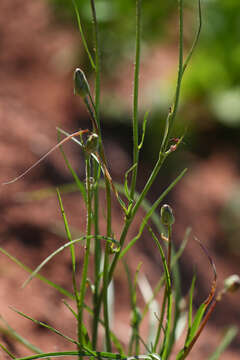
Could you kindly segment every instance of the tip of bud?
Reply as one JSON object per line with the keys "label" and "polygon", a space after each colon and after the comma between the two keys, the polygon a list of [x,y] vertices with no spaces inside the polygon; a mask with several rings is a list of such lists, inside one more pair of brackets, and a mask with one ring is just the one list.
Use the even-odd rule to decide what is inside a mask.
{"label": "tip of bud", "polygon": [[89,86],[85,75],[83,71],[79,68],[75,68],[77,69],[74,72],[74,94],[83,97],[83,98],[89,94],[90,92]]}
{"label": "tip of bud", "polygon": [[236,274],[229,276],[224,282],[224,288],[226,292],[230,292],[232,293],[238,291],[240,287],[240,277],[237,275]]}
{"label": "tip of bud", "polygon": [[160,212],[161,218],[163,224],[169,226],[173,225],[175,221],[175,217],[174,217],[172,209],[168,204],[164,204],[161,208]]}

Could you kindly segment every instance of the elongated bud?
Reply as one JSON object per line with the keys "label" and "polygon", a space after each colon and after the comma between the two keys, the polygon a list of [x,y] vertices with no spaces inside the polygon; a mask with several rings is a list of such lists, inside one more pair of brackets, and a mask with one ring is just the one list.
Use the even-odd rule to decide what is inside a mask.
{"label": "elongated bud", "polygon": [[97,151],[98,145],[98,135],[94,133],[92,133],[87,139],[85,146],[85,151],[87,151],[89,153],[93,153]]}
{"label": "elongated bud", "polygon": [[224,282],[224,288],[226,292],[231,292],[231,293],[235,292],[240,289],[240,277],[237,275],[236,274],[229,276]]}
{"label": "elongated bud", "polygon": [[172,226],[175,221],[175,220],[172,209],[168,204],[164,204],[161,208],[160,212],[162,223],[167,226]]}
{"label": "elongated bud", "polygon": [[77,68],[74,73],[74,95],[78,95],[82,97],[83,98],[87,96],[90,92],[90,90],[88,82],[85,75],[81,69],[79,68]]}

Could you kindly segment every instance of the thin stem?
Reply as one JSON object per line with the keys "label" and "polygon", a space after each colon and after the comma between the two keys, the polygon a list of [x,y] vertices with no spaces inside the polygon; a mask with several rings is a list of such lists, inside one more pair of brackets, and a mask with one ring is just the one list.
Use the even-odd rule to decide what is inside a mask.
{"label": "thin stem", "polygon": [[169,344],[170,340],[171,320],[172,316],[172,299],[171,278],[171,263],[172,243],[172,226],[168,224],[168,244],[167,263],[168,271],[170,279],[169,282],[168,287],[166,283],[165,291],[167,298],[168,302],[167,311],[166,324],[164,340],[162,348],[162,358],[163,360],[167,359],[168,349]]}
{"label": "thin stem", "polygon": [[[70,244],[70,248],[72,261],[72,280],[75,299],[77,307],[78,317],[82,315],[78,315],[81,313],[81,305],[78,291],[77,287],[76,274],[76,261],[74,244],[72,244],[72,236],[69,227],[67,219],[63,205],[60,193],[58,189],[57,190],[57,194],[60,207],[65,227],[66,234]],[[79,337],[80,331],[79,327],[80,325],[80,321],[78,324],[78,338],[80,341]]]}
{"label": "thin stem", "polygon": [[89,235],[91,235],[91,220],[92,216],[91,201],[91,188],[90,179],[91,175],[90,166],[90,156],[86,155],[85,163],[86,165],[86,180],[87,202],[87,212],[86,235],[87,236],[86,243],[85,254],[84,258],[82,276],[80,288],[79,301],[78,325],[78,333],[79,351],[83,351],[83,333],[82,328],[83,316],[84,300],[86,288],[86,284],[88,268],[89,261],[90,247],[90,242],[91,240]]}
{"label": "thin stem", "polygon": [[89,50],[86,39],[84,35],[84,33],[82,27],[81,20],[76,0],[72,0],[76,15],[77,19],[78,26],[80,34],[82,39],[83,45],[88,56],[90,62],[93,69],[96,69],[96,67],[94,63],[93,59]]}
{"label": "thin stem", "polygon": [[179,4],[179,57],[178,55],[179,60],[178,67],[178,76],[174,103],[173,108],[172,119],[171,117],[172,122],[170,123],[170,127],[172,127],[172,124],[175,119],[178,108],[179,100],[180,96],[181,84],[183,72],[183,0],[178,0]]}
{"label": "thin stem", "polygon": [[171,266],[171,260],[172,244],[172,226],[170,225],[168,225],[168,250],[167,263],[169,272],[170,274]]}
{"label": "thin stem", "polygon": [[100,95],[100,76],[101,72],[100,55],[100,51],[99,32],[97,18],[96,14],[95,1],[91,0],[91,4],[93,23],[94,44],[95,48],[95,64],[96,62],[95,73],[96,77],[95,78],[95,101],[96,119],[99,129],[100,129],[99,113]]}
{"label": "thin stem", "polygon": [[[100,55],[99,32],[97,18],[96,14],[95,1],[91,0],[90,2],[91,4],[93,23],[94,38],[95,48],[95,59],[96,67],[95,72],[96,76],[95,81],[95,112],[99,138],[99,149],[100,155],[106,167],[106,163],[105,156],[102,141],[99,117],[100,90],[100,75],[101,71],[100,60]],[[108,289],[109,281],[108,276],[110,244],[106,243],[104,260],[103,281],[103,302],[104,312],[105,328],[106,346],[108,351],[111,351],[111,346],[109,325],[108,308]],[[107,227],[106,231],[108,237],[112,235],[111,223],[112,221],[111,214],[111,190],[110,186],[109,181],[105,175],[106,196],[107,212]],[[98,293],[95,296],[95,302],[94,306],[96,310],[95,317],[93,324],[93,346],[96,346],[97,338],[100,309],[99,298]],[[95,264],[97,266],[99,265]]]}
{"label": "thin stem", "polygon": [[[108,296],[108,286],[110,282],[109,277],[109,264],[110,244],[106,242],[104,258],[103,280],[103,308],[104,312],[105,330],[106,349],[110,352],[111,350],[110,327],[109,326],[109,317]],[[111,236],[112,234],[111,223],[111,190],[110,185],[107,178],[105,177],[106,196],[107,210],[107,236]]]}
{"label": "thin stem", "polygon": [[159,321],[158,327],[155,339],[154,348],[153,346],[154,352],[156,352],[157,346],[159,342],[161,332],[163,328],[163,323],[165,312],[166,304],[167,300],[167,296],[166,283],[165,286],[163,298],[161,309],[161,315]]}
{"label": "thin stem", "polygon": [[201,4],[201,0],[198,0],[198,16],[199,22],[197,30],[193,43],[189,52],[187,56],[185,61],[184,62],[182,70],[182,75],[183,75],[188,65],[189,61],[190,61],[197,44],[200,36],[202,25],[202,17]]}
{"label": "thin stem", "polygon": [[138,136],[138,103],[139,81],[140,59],[141,30],[140,32],[141,20],[141,0],[136,0],[136,37],[135,35],[136,41],[135,65],[134,76],[134,85],[133,108],[133,117],[132,121],[133,131],[133,164],[136,164],[135,168],[134,168],[132,173],[131,192],[131,198],[135,197],[134,196],[136,186],[137,174],[137,169],[139,157]]}
{"label": "thin stem", "polygon": [[179,14],[179,45],[178,66],[178,73],[177,82],[174,100],[173,106],[171,107],[168,115],[166,121],[166,131],[161,147],[161,152],[165,152],[167,147],[168,141],[173,127],[177,112],[179,103],[181,87],[182,80],[183,74],[183,0],[178,0]]}
{"label": "thin stem", "polygon": [[[95,273],[93,301],[93,307],[94,313],[92,325],[92,329],[97,329],[99,321],[99,317],[95,316],[96,314],[96,309],[98,301],[100,281],[99,273],[100,275],[101,255],[101,247],[99,239],[96,238],[99,234],[99,188],[98,183],[100,176],[100,171],[101,171],[100,167],[94,160],[93,168],[95,183],[96,184],[94,188],[94,199],[93,197],[94,205],[94,216],[93,220],[94,224],[94,232],[96,236],[94,243],[94,273]],[[96,337],[95,339],[93,338],[92,340],[96,348]],[[94,334],[94,331],[91,332]],[[96,334],[97,337],[97,331],[95,334]]]}
{"label": "thin stem", "polygon": [[[168,285],[166,280],[165,286],[163,299],[161,311],[161,314],[158,327],[154,345],[154,351],[156,351],[159,341],[162,328],[163,328],[163,323],[167,301],[168,299],[168,305],[169,303],[169,298],[170,294],[169,293],[171,288],[171,284],[170,280]],[[170,277],[171,265],[171,225],[169,225],[168,228],[168,243],[167,262],[167,266],[169,275]],[[164,344],[163,348],[166,357],[166,352],[165,348],[166,346],[167,330],[164,337]],[[170,321],[171,320],[167,318],[167,329]]]}

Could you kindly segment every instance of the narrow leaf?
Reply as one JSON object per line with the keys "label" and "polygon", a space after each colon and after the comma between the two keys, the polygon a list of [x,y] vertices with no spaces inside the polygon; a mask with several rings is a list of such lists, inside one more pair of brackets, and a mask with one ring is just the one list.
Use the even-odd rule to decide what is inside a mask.
{"label": "narrow leaf", "polygon": [[56,329],[47,324],[46,324],[31,317],[18,310],[13,307],[9,307],[18,314],[29,320],[30,320],[38,325],[39,325],[46,328],[51,331],[62,337],[66,340],[77,345],[78,345],[78,342],[71,338],[65,335]]}
{"label": "narrow leaf", "polygon": [[[74,298],[73,294],[72,294],[60,286],[54,283],[43,276],[39,274],[36,273],[35,275],[38,279],[47,284],[55,289],[60,293],[69,298],[74,299]],[[5,255],[16,264],[26,271],[27,272],[32,274],[33,272],[34,271],[25,265],[19,260],[10,254],[5,250],[2,248],[0,248],[0,252],[1,252]]]}

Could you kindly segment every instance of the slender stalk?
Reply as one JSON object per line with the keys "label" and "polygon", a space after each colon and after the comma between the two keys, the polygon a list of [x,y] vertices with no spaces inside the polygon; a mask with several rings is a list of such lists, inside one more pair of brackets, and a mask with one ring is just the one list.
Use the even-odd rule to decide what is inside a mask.
{"label": "slender stalk", "polygon": [[[104,258],[103,280],[103,309],[104,313],[105,329],[105,333],[106,347],[107,351],[111,351],[110,326],[109,328],[109,317],[108,296],[108,286],[110,282],[109,277],[109,264],[110,244],[106,242]],[[107,213],[107,236],[111,236],[112,235],[111,224],[111,190],[110,185],[106,177],[105,180],[106,191]]]}
{"label": "slender stalk", "polygon": [[168,270],[170,274],[171,268],[171,261],[172,245],[172,225],[168,225],[168,253],[167,260]]}
{"label": "slender stalk", "polygon": [[167,296],[166,283],[165,286],[164,293],[163,297],[160,315],[160,317],[159,321],[156,335],[153,349],[155,353],[159,342],[161,332],[163,329],[163,323],[165,312],[166,305],[167,301]]}
{"label": "slender stalk", "polygon": [[[101,77],[100,46],[98,25],[96,13],[95,2],[94,0],[89,1],[91,5],[93,24],[93,30],[95,53],[95,114],[97,126],[98,127],[99,145],[101,153],[104,154],[102,142],[100,123],[100,89]],[[97,311],[98,304],[99,290],[99,284],[100,282],[99,277],[100,269],[101,253],[101,249],[99,241],[95,238],[94,253],[95,281],[94,282],[94,293],[93,302],[94,314],[92,326],[92,330],[93,338],[92,337],[93,348],[95,348],[97,343],[98,329],[100,311]],[[95,162],[94,161],[93,174],[96,184],[94,191],[94,230],[96,235],[100,234],[99,233],[99,193],[98,182],[100,175],[100,165]],[[107,218],[111,220],[111,214],[107,209]],[[106,249],[108,246],[106,244]]]}
{"label": "slender stalk", "polygon": [[131,198],[135,197],[134,196],[136,186],[137,174],[137,170],[139,158],[138,137],[138,103],[139,81],[140,59],[141,30],[140,32],[141,22],[141,0],[136,0],[136,35],[135,37],[136,41],[135,45],[136,49],[135,56],[134,82],[133,108],[133,117],[132,121],[133,131],[133,164],[137,164],[134,168],[132,173],[131,192]]}
{"label": "slender stalk", "polygon": [[87,213],[86,234],[87,238],[86,239],[86,244],[84,260],[83,265],[82,277],[81,281],[79,298],[79,302],[78,325],[78,332],[79,352],[83,351],[83,333],[82,328],[83,316],[84,300],[86,288],[86,284],[88,268],[89,261],[90,247],[90,243],[91,239],[89,235],[91,235],[91,220],[92,216],[91,201],[91,196],[90,179],[91,175],[90,166],[90,156],[86,155],[85,163],[86,165],[86,180],[87,202]]}
{"label": "slender stalk", "polygon": [[184,69],[183,71],[183,0],[178,0],[179,16],[179,45],[178,66],[178,73],[177,82],[174,100],[173,106],[170,109],[166,122],[166,127],[167,129],[166,136],[164,136],[163,141],[161,147],[161,152],[165,152],[167,147],[169,138],[174,124],[178,108],[180,96],[181,86]]}
{"label": "slender stalk", "polygon": [[[81,306],[80,299],[77,287],[76,274],[76,261],[74,244],[72,244],[72,236],[69,227],[67,219],[63,205],[60,193],[58,189],[57,190],[57,194],[60,207],[65,227],[65,230],[70,244],[70,248],[72,261],[72,279],[73,287],[77,308],[78,318],[79,318],[81,311]],[[79,338],[79,334],[80,328],[79,330],[80,324],[80,320],[78,323],[78,340]]]}
{"label": "slender stalk", "polygon": [[96,238],[99,234],[99,190],[98,183],[100,176],[100,166],[94,161],[93,168],[94,177],[96,185],[94,189],[93,199],[94,203],[94,220],[93,218],[95,238],[94,243],[94,287],[93,302],[93,306],[94,314],[92,324],[92,329],[96,329],[96,332],[92,331],[92,334],[95,334],[95,339],[93,336],[92,341],[95,345],[94,344],[94,348],[96,348],[97,336],[97,331],[99,319],[96,315],[97,314],[96,309],[98,301],[100,281],[99,273],[100,275],[101,257],[101,247],[99,239]]}
{"label": "slender stalk", "polygon": [[90,1],[91,5],[93,22],[93,33],[94,37],[95,55],[95,65],[96,63],[95,72],[95,102],[96,118],[99,129],[100,127],[99,114],[100,94],[100,76],[101,72],[100,57],[100,51],[99,32],[97,18],[96,13],[95,2],[96,1],[92,0]]}
{"label": "slender stalk", "polygon": [[90,62],[93,69],[96,69],[96,67],[94,63],[93,59],[88,47],[86,39],[84,35],[84,33],[82,27],[81,20],[76,0],[72,0],[76,15],[77,19],[78,26],[81,37],[83,44],[83,45],[88,56]]}
{"label": "slender stalk", "polygon": [[181,86],[183,71],[183,0],[178,0],[179,12],[179,53],[178,57],[179,61],[178,66],[178,73],[177,84],[176,88],[175,99],[173,107],[172,117],[172,121],[170,124],[170,130],[173,122],[175,119],[178,108],[179,103]]}
{"label": "slender stalk", "polygon": [[[99,143],[100,151],[100,155],[106,165],[104,150],[102,142],[101,132],[99,118],[100,87],[100,75],[101,71],[100,64],[100,55],[99,32],[97,18],[96,13],[95,0],[90,0],[91,5],[93,21],[94,40],[95,46],[95,59],[96,67],[95,74],[96,72],[95,85],[95,108],[96,120],[98,127]],[[104,313],[105,327],[106,347],[108,351],[111,351],[110,331],[109,327],[108,304],[108,289],[109,281],[108,276],[110,247],[109,243],[106,243],[104,258],[103,283],[103,307]],[[107,236],[111,236],[112,234],[111,224],[112,220],[111,215],[111,190],[109,182],[105,175],[106,196],[107,212],[107,226],[106,230]],[[96,320],[93,324],[94,327],[93,332],[93,341],[94,345],[96,344],[97,336],[97,329],[99,321],[99,311],[96,314]],[[96,294],[96,301],[98,297]],[[96,308],[97,306],[96,302],[95,304]]]}
{"label": "slender stalk", "polygon": [[[156,336],[154,346],[155,353],[159,342],[161,331],[163,328],[163,323],[167,301],[167,299],[169,304],[169,293],[171,284],[167,284],[166,280],[165,285],[164,293],[161,311],[161,316],[160,318]],[[171,271],[171,225],[168,225],[168,242],[167,261],[167,266],[169,275],[170,277]],[[166,357],[166,350],[165,352],[166,345],[165,341],[164,342],[163,349]],[[167,330],[168,328],[168,323],[171,319],[167,319]],[[165,332],[164,341],[166,339],[167,335]]]}
{"label": "slender stalk", "polygon": [[[162,358],[163,360],[167,359],[168,349],[169,344],[170,340],[171,320],[172,316],[172,294],[171,281],[171,277],[168,286],[166,285],[165,289],[166,297],[168,302],[167,311],[166,324],[164,340],[161,353],[162,354]],[[169,276],[170,278],[171,276],[171,263],[172,243],[172,225],[168,225],[168,243],[167,264]]]}

